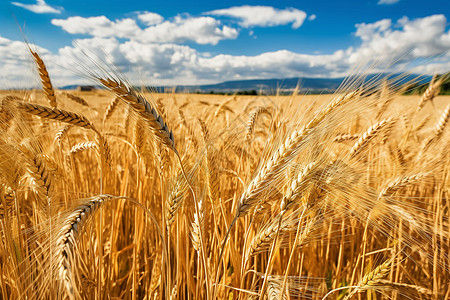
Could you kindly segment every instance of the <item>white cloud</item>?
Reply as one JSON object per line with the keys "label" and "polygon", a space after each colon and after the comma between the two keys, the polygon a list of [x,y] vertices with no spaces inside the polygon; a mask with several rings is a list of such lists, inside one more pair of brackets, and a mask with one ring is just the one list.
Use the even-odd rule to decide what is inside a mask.
{"label": "white cloud", "polygon": [[318,17],[314,14],[313,14],[309,16],[308,19],[310,21],[312,21],[316,19]]}
{"label": "white cloud", "polygon": [[376,58],[382,61],[387,62],[396,59],[403,61],[409,61],[419,58],[424,58],[443,53],[450,50],[450,31],[446,31],[446,25],[447,21],[444,15],[433,15],[428,17],[411,20],[405,17],[400,19],[396,24],[392,24],[392,20],[386,19],[370,24],[361,23],[356,25],[357,30],[355,34],[362,39],[362,45],[351,55],[350,61],[355,62],[359,62],[366,58]]}
{"label": "white cloud", "polygon": [[171,42],[180,43],[186,41],[194,41],[199,44],[209,44],[216,45],[220,40],[227,39],[234,39],[238,36],[238,32],[236,29],[226,26],[220,27],[220,22],[214,18],[208,17],[184,18],[176,17],[174,21],[167,21],[157,25],[146,28],[140,37],[143,41],[159,43]]}
{"label": "white cloud", "polygon": [[297,29],[302,25],[307,15],[304,11],[299,10],[295,8],[277,9],[270,6],[253,6],[245,5],[243,6],[237,6],[224,9],[215,10],[207,13],[213,15],[234,17],[241,20],[240,23],[242,27],[255,27],[253,26],[270,27],[292,23],[292,28]]}
{"label": "white cloud", "polygon": [[53,7],[49,5],[43,0],[37,0],[35,4],[26,4],[15,2],[11,2],[13,5],[21,7],[25,9],[39,14],[50,13],[60,14],[62,12],[62,8],[59,8]]}
{"label": "white cloud", "polygon": [[[197,18],[176,18],[164,26],[166,22],[146,28],[137,36],[123,40],[113,36],[99,36],[76,40],[73,45],[62,48],[55,55],[44,49],[41,50],[53,81],[57,85],[76,84],[85,79],[76,78],[71,71],[84,65],[86,70],[97,70],[89,58],[106,66],[117,66],[132,82],[161,85],[203,84],[235,79],[305,77],[331,77],[346,76],[355,66],[367,64],[374,60],[379,63],[374,71],[398,71],[398,66],[402,67],[418,59],[426,60],[431,56],[442,54],[424,67],[415,69],[415,71],[430,73],[448,71],[450,67],[450,30],[446,28],[447,21],[444,15],[435,15],[412,20],[405,17],[397,21],[386,19],[367,24],[363,23],[356,25],[355,36],[362,41],[358,47],[350,47],[327,54],[305,54],[284,50],[263,53],[254,56],[221,54],[213,55],[199,51],[189,46],[177,44],[179,40],[196,38],[195,34],[189,35],[188,31],[203,32],[199,28],[219,28],[219,33],[205,32],[209,39],[202,42],[214,42],[214,38],[219,39],[225,34],[223,28],[209,19]],[[32,74],[30,65],[26,66],[27,50],[22,42],[13,41],[0,37],[0,71],[3,75],[0,81],[0,85],[11,82],[7,87],[22,80],[24,74]],[[154,38],[165,31],[168,35],[171,28],[179,29],[187,26],[178,33],[167,37],[165,43],[153,42]],[[161,25],[158,33],[153,32],[153,38],[142,34],[149,28],[156,28]],[[394,59],[399,64],[393,68],[387,69]],[[75,67],[69,64],[75,60]],[[86,30],[82,25],[78,30]],[[189,20],[195,23],[187,25]],[[121,22],[116,21],[114,26]]]}
{"label": "white cloud", "polygon": [[[137,40],[155,43],[180,43],[188,41],[193,41],[199,44],[209,44],[216,45],[220,40],[227,39],[235,39],[239,34],[237,30],[228,26],[221,26],[220,21],[210,17],[177,17],[172,21],[166,21],[162,23],[149,26],[143,29],[139,27],[133,19],[127,18],[120,20],[112,21],[104,16],[85,18],[77,16],[66,19],[54,19],[51,21],[53,25],[59,26],[69,33],[74,34],[83,34],[98,37],[113,37],[124,38],[130,40]],[[144,14],[138,16],[139,19],[142,15],[147,22],[156,21],[155,15]]]}
{"label": "white cloud", "polygon": [[150,12],[144,12],[139,14],[138,15],[138,19],[144,23],[145,25],[149,26],[161,23],[164,19],[162,16],[156,13]]}
{"label": "white cloud", "polygon": [[[25,43],[21,41],[14,41],[0,36],[0,74],[3,74],[0,78],[0,87],[5,88],[30,88],[30,82],[38,82],[37,78],[37,73],[32,71],[34,66],[29,52]],[[48,58],[50,51],[32,44],[30,44],[30,49],[36,49],[44,59]]]}
{"label": "white cloud", "polygon": [[381,4],[385,4],[389,5],[390,4],[394,4],[400,1],[401,0],[379,0],[378,4],[381,5]]}
{"label": "white cloud", "polygon": [[[69,65],[69,61],[76,61],[90,69],[94,67],[85,53],[95,61],[99,58],[103,60],[103,64],[117,67],[123,72],[127,73],[127,78],[135,82],[141,82],[144,78],[146,83],[157,84],[196,84],[217,82],[234,79],[267,78],[277,77],[282,78],[298,76],[316,77],[327,76],[341,76],[348,71],[348,62],[346,53],[339,51],[329,55],[306,55],[284,50],[269,52],[254,56],[244,56],[222,55],[210,56],[206,53],[202,53],[188,46],[169,43],[165,44],[147,43],[135,40],[128,41],[121,43],[115,38],[93,38],[77,40],[72,46],[63,47],[53,59],[57,64],[70,70],[75,68]],[[62,71],[54,72],[60,75]],[[62,59],[68,57],[72,59]]]}
{"label": "white cloud", "polygon": [[129,18],[115,21],[110,20],[104,16],[92,17],[86,18],[77,16],[75,17],[70,17],[67,19],[55,19],[51,20],[51,24],[61,27],[70,34],[84,34],[99,37],[112,37],[127,38],[132,37],[141,32],[141,30],[134,20]]}

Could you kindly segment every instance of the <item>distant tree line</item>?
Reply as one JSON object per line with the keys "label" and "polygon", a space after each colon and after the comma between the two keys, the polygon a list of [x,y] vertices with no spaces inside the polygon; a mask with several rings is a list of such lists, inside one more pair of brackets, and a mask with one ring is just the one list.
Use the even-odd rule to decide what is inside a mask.
{"label": "distant tree line", "polygon": [[[235,92],[229,93],[231,92],[224,92],[211,90],[210,89],[209,94],[224,95],[231,95],[229,94],[238,95],[261,95],[257,91],[253,89],[254,90],[242,90]],[[205,92],[203,91],[197,91],[194,93],[199,94],[205,94]]]}
{"label": "distant tree line", "polygon": [[[445,74],[437,75],[434,81],[442,79],[444,81],[443,82],[440,87],[440,91],[439,95],[450,95],[450,72]],[[428,82],[424,84],[418,83],[410,85],[406,92],[403,94],[410,95],[419,94],[423,94],[430,84]]]}

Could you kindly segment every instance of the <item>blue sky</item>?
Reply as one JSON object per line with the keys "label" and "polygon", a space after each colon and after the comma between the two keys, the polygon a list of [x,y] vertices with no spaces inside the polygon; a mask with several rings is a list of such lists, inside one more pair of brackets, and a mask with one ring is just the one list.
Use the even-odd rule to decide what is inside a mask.
{"label": "blue sky", "polygon": [[[262,78],[317,77],[335,77],[346,76],[359,66],[378,61],[375,70],[405,71],[417,65],[417,61],[432,61],[413,70],[428,74],[450,71],[450,6],[447,1],[379,0],[339,1],[225,1],[136,1],[110,0],[106,1],[32,0],[0,1],[0,89],[36,82],[30,57],[27,53],[19,27],[23,28],[26,38],[44,58],[53,80],[58,86],[88,82],[80,73],[81,68],[91,68],[92,60],[114,66],[135,84],[147,84],[164,85],[213,83],[229,80]],[[390,66],[395,59],[397,65]]]}

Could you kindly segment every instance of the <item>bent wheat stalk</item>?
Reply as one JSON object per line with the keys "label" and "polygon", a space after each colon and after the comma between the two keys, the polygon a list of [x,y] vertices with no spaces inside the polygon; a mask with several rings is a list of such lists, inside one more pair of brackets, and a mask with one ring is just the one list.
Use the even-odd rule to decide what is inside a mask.
{"label": "bent wheat stalk", "polygon": [[176,153],[178,153],[175,147],[174,141],[174,137],[172,132],[159,114],[144,97],[138,94],[130,87],[125,83],[121,81],[108,78],[105,79],[97,78],[103,85],[109,89],[118,97],[127,104],[146,121],[157,139]]}
{"label": "bent wheat stalk", "polygon": [[49,119],[56,120],[74,125],[88,129],[90,129],[99,134],[98,130],[94,126],[88,119],[81,115],[76,113],[66,111],[61,109],[55,108],[51,108],[43,106],[37,104],[33,104],[24,102],[18,102],[17,107],[23,111],[43,118]]}

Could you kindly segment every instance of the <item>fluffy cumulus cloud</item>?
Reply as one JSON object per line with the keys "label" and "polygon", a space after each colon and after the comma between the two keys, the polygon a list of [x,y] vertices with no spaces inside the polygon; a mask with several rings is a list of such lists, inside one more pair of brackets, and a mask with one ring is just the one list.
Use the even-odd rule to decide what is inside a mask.
{"label": "fluffy cumulus cloud", "polygon": [[[38,82],[35,80],[37,78],[33,72],[28,72],[23,70],[32,70],[33,64],[30,54],[25,43],[20,41],[14,41],[0,36],[0,74],[3,74],[0,78],[0,87],[5,88],[29,88],[29,82]],[[40,53],[42,57],[47,58],[50,53],[47,49],[42,48],[32,44],[31,43],[30,48],[35,49]]]}
{"label": "fluffy cumulus cloud", "polygon": [[[231,38],[238,33],[230,31],[210,17],[200,17],[194,18],[180,17],[170,21],[164,21],[140,30],[140,37],[119,38],[130,34],[136,24],[120,21],[112,21],[102,18],[94,22],[72,28],[65,28],[84,35],[89,31],[92,37],[75,40],[72,45],[60,49],[58,53],[52,54],[43,49],[44,58],[50,67],[50,73],[57,85],[80,83],[69,70],[75,69],[69,62],[78,62],[78,66],[85,66],[84,70],[95,70],[88,63],[101,61],[107,66],[115,66],[133,82],[162,85],[202,84],[234,79],[305,77],[331,77],[346,76],[355,66],[367,64],[374,59],[385,63],[378,65],[379,70],[388,70],[389,65],[394,59],[401,67],[417,59],[425,59],[435,55],[440,55],[432,63],[416,71],[432,73],[447,71],[450,67],[450,32],[447,28],[447,21],[444,15],[435,15],[411,20],[405,17],[396,21],[387,19],[372,23],[356,24],[355,36],[360,39],[360,45],[326,54],[305,54],[284,50],[263,53],[254,56],[240,55],[210,55],[178,42],[184,40],[194,40],[199,43],[214,43],[225,37]],[[8,75],[4,78],[12,78],[11,82],[16,82],[24,72],[23,62],[17,57],[27,57],[26,48],[23,43],[0,38],[0,72]],[[112,22],[112,26],[123,26],[114,33],[103,29],[103,25]],[[203,32],[203,41],[192,32]],[[179,29],[179,32],[173,32],[173,28]]]}
{"label": "fluffy cumulus cloud", "polygon": [[82,34],[97,37],[115,37],[154,43],[180,43],[188,41],[193,41],[199,44],[209,44],[216,45],[220,40],[227,39],[235,39],[238,35],[238,30],[221,24],[219,21],[211,17],[176,17],[174,20],[161,22],[163,20],[161,16],[151,13],[138,14],[138,19],[146,23],[148,26],[144,28],[139,27],[134,19],[129,18],[113,21],[104,16],[92,17],[87,18],[79,17],[71,17],[67,19],[54,19],[51,21],[53,25],[59,26],[69,33],[74,34]]}
{"label": "fluffy cumulus cloud", "polygon": [[242,6],[237,6],[225,9],[214,10],[208,13],[208,14],[220,16],[227,16],[239,19],[240,21],[240,25],[244,27],[253,27],[257,26],[264,27],[269,27],[283,25],[292,23],[292,28],[297,29],[302,25],[307,15],[304,11],[299,10],[295,8],[277,9],[270,6],[253,6],[246,5]]}
{"label": "fluffy cumulus cloud", "polygon": [[214,18],[208,17],[184,18],[178,17],[173,21],[167,21],[157,25],[146,28],[143,33],[139,38],[147,42],[163,43],[170,42],[174,42],[178,43],[186,41],[194,41],[199,44],[209,44],[216,45],[220,40],[227,39],[234,39],[238,36],[238,32],[236,29],[226,26],[220,26],[220,22]]}
{"label": "fluffy cumulus cloud", "polygon": [[389,59],[397,59],[403,61],[409,61],[419,58],[424,58],[443,53],[450,50],[450,31],[446,29],[447,21],[445,15],[433,15],[428,17],[413,20],[403,17],[394,24],[391,20],[386,19],[370,24],[361,23],[356,25],[357,30],[355,35],[362,39],[362,44],[352,54],[350,58],[350,62],[358,62],[370,57],[375,57],[382,61],[389,61]]}
{"label": "fluffy cumulus cloud", "polygon": [[37,0],[36,4],[25,4],[17,2],[12,2],[10,3],[16,6],[21,7],[32,12],[40,14],[49,13],[51,13],[58,14],[62,12],[62,8],[59,8],[48,5],[44,0]]}
{"label": "fluffy cumulus cloud", "polygon": [[146,25],[149,26],[161,23],[164,19],[162,16],[156,13],[150,12],[144,12],[138,14],[138,19]]}
{"label": "fluffy cumulus cloud", "polygon": [[77,16],[75,17],[70,17],[67,19],[54,19],[50,22],[54,25],[59,26],[69,33],[74,34],[82,34],[100,37],[111,37],[113,36],[121,38],[126,38],[135,35],[140,29],[134,20],[129,18],[115,21],[110,20],[104,16],[92,17],[86,18]]}

